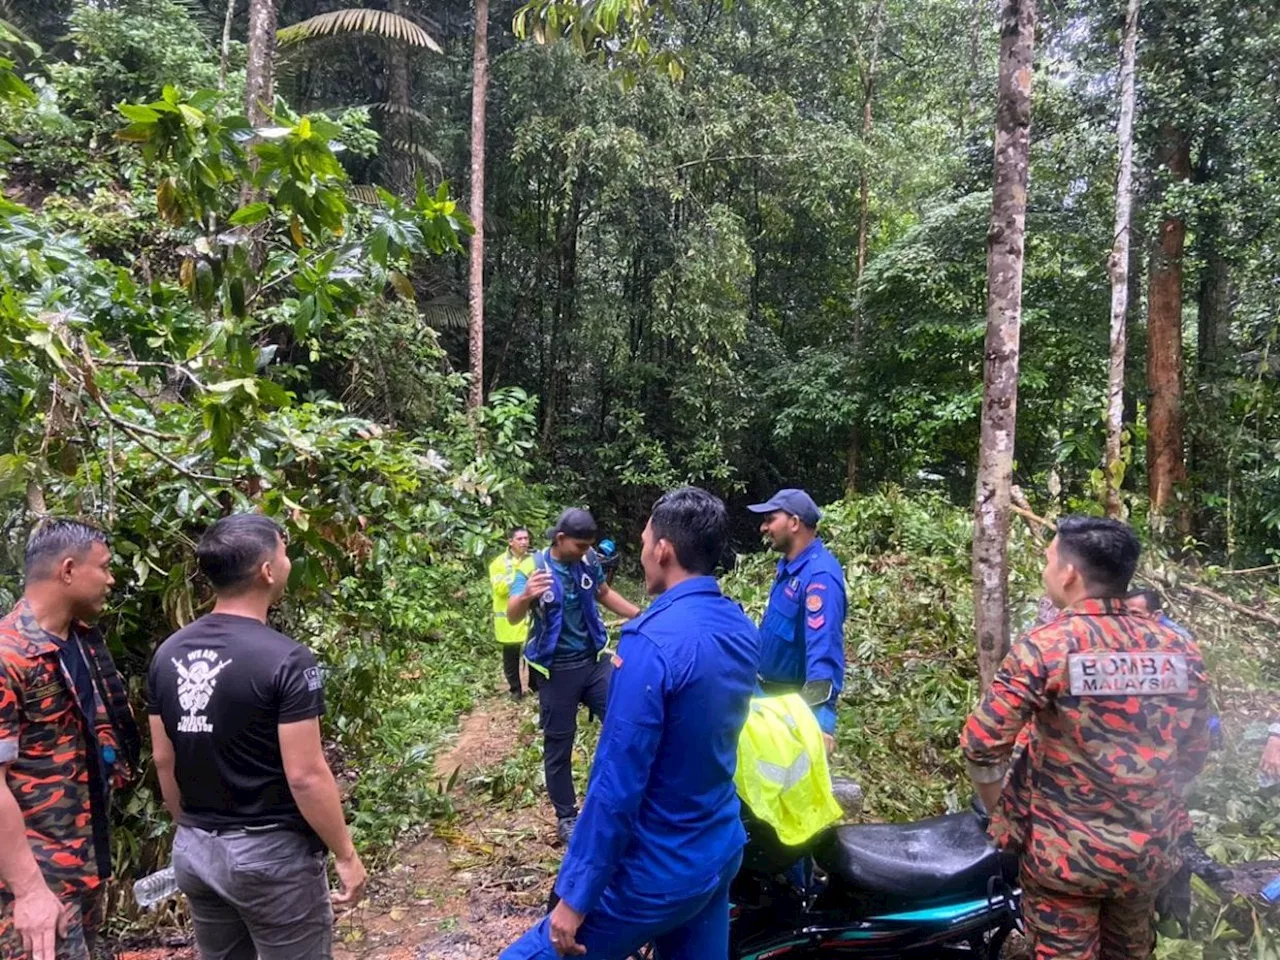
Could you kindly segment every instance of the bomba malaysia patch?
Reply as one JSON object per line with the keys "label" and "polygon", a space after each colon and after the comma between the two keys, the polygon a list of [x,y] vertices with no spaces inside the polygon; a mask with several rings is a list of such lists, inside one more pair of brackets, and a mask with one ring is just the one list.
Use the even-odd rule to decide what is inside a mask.
{"label": "bomba malaysia patch", "polygon": [[1184,654],[1136,652],[1103,652],[1070,654],[1068,661],[1071,694],[1077,696],[1141,696],[1186,694],[1190,691],[1187,658]]}

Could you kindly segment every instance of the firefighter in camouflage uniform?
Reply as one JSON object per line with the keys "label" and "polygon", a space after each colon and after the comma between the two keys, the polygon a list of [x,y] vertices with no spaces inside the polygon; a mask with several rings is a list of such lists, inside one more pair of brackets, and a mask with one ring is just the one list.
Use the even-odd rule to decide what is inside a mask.
{"label": "firefighter in camouflage uniform", "polygon": [[103,885],[111,873],[108,813],[111,786],[121,784],[137,763],[139,739],[125,689],[100,632],[86,624],[101,615],[113,580],[110,570],[111,555],[101,531],[74,521],[47,521],[32,534],[26,550],[26,592],[15,608],[0,620],[0,960],[88,960],[103,911]]}
{"label": "firefighter in camouflage uniform", "polygon": [[981,703],[965,725],[961,741],[977,791],[992,814],[992,829],[999,846],[1020,853],[1024,920],[1036,959],[1144,960],[1154,951],[1156,894],[1179,868],[1181,792],[1201,770],[1209,749],[1209,690],[1202,659],[1194,641],[1149,618],[1127,614],[1124,599],[1141,548],[1130,528],[1107,518],[1067,517],[1046,552],[1043,580],[1050,598],[1061,610],[1057,618],[1028,632],[1012,647]]}

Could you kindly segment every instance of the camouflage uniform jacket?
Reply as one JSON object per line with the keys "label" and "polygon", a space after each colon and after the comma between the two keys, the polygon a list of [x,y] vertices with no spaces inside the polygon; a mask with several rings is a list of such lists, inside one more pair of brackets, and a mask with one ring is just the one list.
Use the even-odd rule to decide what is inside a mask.
{"label": "camouflage uniform jacket", "polygon": [[1052,887],[1091,896],[1109,896],[1159,886],[1178,866],[1176,843],[1182,789],[1199,773],[1209,750],[1209,687],[1196,643],[1148,618],[1126,615],[1119,600],[1086,600],[1046,625],[1031,630],[1014,645],[982,701],[965,726],[960,742],[976,780],[994,778],[1013,755],[997,811],[993,811],[993,831],[1000,846],[1022,851],[1024,869]]}
{"label": "camouflage uniform jacket", "polygon": [[[121,748],[100,690],[93,692],[94,716],[87,720],[73,691],[70,672],[63,666],[55,639],[40,627],[26,602],[22,601],[0,621],[0,764],[7,765],[7,784],[24,815],[28,842],[46,880],[57,895],[65,896],[92,890],[111,874],[108,829],[108,787],[104,775],[103,750],[110,748],[109,756]],[[77,623],[71,628],[95,675],[101,671],[88,649],[100,647],[91,628]],[[128,774],[122,763],[113,772],[119,780]]]}

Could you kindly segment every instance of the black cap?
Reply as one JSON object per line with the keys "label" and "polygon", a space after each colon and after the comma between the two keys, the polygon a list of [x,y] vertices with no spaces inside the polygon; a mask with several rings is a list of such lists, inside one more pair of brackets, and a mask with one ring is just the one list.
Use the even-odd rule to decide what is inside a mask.
{"label": "black cap", "polygon": [[803,490],[795,488],[786,488],[778,491],[766,502],[747,506],[748,511],[763,514],[781,511],[796,517],[808,527],[815,528],[821,517],[821,512],[811,497]]}
{"label": "black cap", "polygon": [[549,538],[554,539],[559,534],[563,534],[569,538],[594,541],[597,536],[597,525],[592,515],[588,510],[581,508],[568,508],[562,513],[554,527],[549,532]]}

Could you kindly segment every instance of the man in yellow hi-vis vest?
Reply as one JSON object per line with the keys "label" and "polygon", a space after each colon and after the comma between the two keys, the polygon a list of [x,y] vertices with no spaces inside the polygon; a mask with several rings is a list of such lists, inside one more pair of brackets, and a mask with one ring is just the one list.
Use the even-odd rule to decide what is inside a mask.
{"label": "man in yellow hi-vis vest", "polygon": [[[524,574],[526,579],[534,573],[534,561],[529,553],[530,539],[529,531],[521,526],[511,531],[507,550],[492,561],[488,569],[493,599],[492,614],[496,638],[502,647],[504,672],[512,698],[518,700],[523,697],[520,672],[523,647],[527,640],[528,617],[513,625],[507,621],[508,599],[517,574]],[[530,670],[529,685],[533,690],[533,674]]]}

